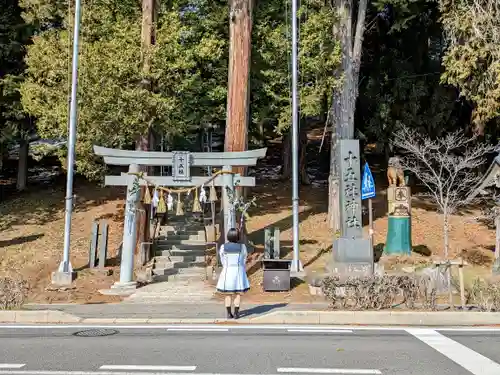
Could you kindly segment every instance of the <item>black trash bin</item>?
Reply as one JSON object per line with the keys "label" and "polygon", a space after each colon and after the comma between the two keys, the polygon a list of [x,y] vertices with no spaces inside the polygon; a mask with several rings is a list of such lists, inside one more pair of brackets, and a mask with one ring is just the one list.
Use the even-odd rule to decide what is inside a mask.
{"label": "black trash bin", "polygon": [[291,260],[275,259],[263,259],[263,287],[264,291],[290,291],[290,280]]}

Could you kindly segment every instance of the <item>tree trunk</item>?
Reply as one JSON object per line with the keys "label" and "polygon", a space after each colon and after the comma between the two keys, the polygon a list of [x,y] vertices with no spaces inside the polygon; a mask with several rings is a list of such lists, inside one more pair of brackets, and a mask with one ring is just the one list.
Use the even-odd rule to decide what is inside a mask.
{"label": "tree trunk", "polygon": [[148,82],[143,83],[150,85],[151,83],[148,76],[150,72],[151,66],[151,48],[153,44],[154,32],[155,0],[142,0],[142,16],[141,39],[141,50],[142,68]]}
{"label": "tree trunk", "polygon": [[0,173],[3,169],[4,153],[4,146],[2,142],[0,142]]}
{"label": "tree trunk", "polygon": [[[444,250],[444,256],[446,261],[449,260],[449,221],[448,214],[447,210],[444,210],[443,215],[443,228]],[[451,271],[451,267],[452,266],[448,265],[446,271],[447,283],[449,290],[449,300],[450,308],[452,309],[454,308],[453,299],[452,278]]]}
{"label": "tree trunk", "polygon": [[358,86],[362,44],[367,6],[367,0],[359,0],[357,11],[355,34],[353,39],[353,13],[354,9],[352,0],[337,0],[337,11],[338,23],[333,36],[340,39],[342,51],[342,69],[335,74],[343,82],[339,91],[334,91],[330,115],[332,126],[329,185],[328,221],[330,228],[334,230],[337,236],[340,228],[339,185],[338,167],[336,158],[337,148],[337,140],[354,138],[354,119],[356,102],[358,94]]}
{"label": "tree trunk", "polygon": [[[154,43],[154,23],[156,7],[156,0],[142,0],[142,16],[141,39],[141,55],[142,69],[144,76],[143,80],[141,84],[144,89],[152,90],[152,84],[150,76],[151,64],[151,48]],[[139,136],[136,142],[136,150],[149,151],[153,142],[151,129],[148,129],[145,134]]]}
{"label": "tree trunk", "polygon": [[307,148],[308,144],[307,129],[302,126],[299,135],[299,176],[301,184],[305,185],[309,185],[310,181],[309,177],[307,173]]}
{"label": "tree trunk", "polygon": [[[141,83],[142,89],[153,91],[153,85],[150,74],[151,68],[151,49],[154,43],[155,33],[156,0],[142,0],[142,14],[141,37],[141,58],[143,75],[143,79]],[[150,242],[150,208],[145,205],[144,208],[138,216],[137,221],[137,227],[138,233],[137,237],[138,245],[138,251],[142,251],[142,243]],[[136,141],[136,150],[147,151],[154,149],[154,134],[150,125],[145,133],[140,135]],[[154,175],[154,166],[139,166],[141,171],[145,172],[150,175]],[[149,113],[149,124],[153,123],[154,113]],[[141,196],[144,196],[146,187],[141,187]],[[138,261],[142,257],[136,257]]]}
{"label": "tree trunk", "polygon": [[496,259],[500,258],[500,216],[497,212],[495,220],[495,231],[496,235],[495,240],[495,259]]}
{"label": "tree trunk", "polygon": [[329,228],[333,230],[336,237],[340,229],[340,218],[339,183],[337,159],[336,155],[337,153],[337,146],[339,138],[337,131],[338,129],[336,125],[341,120],[340,105],[340,98],[338,95],[334,95],[332,106],[331,118],[333,116],[333,125],[330,148],[330,171],[329,176],[328,213],[328,222]]}
{"label": "tree trunk", "polygon": [[27,184],[28,170],[29,144],[27,140],[21,140],[19,149],[18,168],[17,181],[16,186],[18,191],[22,191],[26,189]]}
{"label": "tree trunk", "polygon": [[[250,74],[250,67],[252,19],[252,0],[230,0],[229,25],[230,35],[227,107],[227,113],[225,135],[225,151],[247,151],[248,141],[249,106],[250,92],[249,82]],[[245,174],[245,168],[235,168],[237,173]]]}
{"label": "tree trunk", "polygon": [[[307,129],[301,126],[299,136],[299,175],[300,183],[304,185],[310,185],[310,180],[307,173],[307,144],[308,146]],[[283,150],[283,163],[281,171],[282,179],[290,179],[292,176],[292,128],[290,128],[288,132],[284,135],[282,144]]]}
{"label": "tree trunk", "polygon": [[259,134],[260,140],[259,138],[259,143],[261,147],[264,147],[266,142],[265,141],[265,135],[264,122],[265,121],[261,120],[258,125]]}
{"label": "tree trunk", "polygon": [[443,229],[444,249],[444,255],[445,259],[448,259],[449,253],[449,223],[448,212],[445,210],[443,213]]}
{"label": "tree trunk", "polygon": [[321,100],[321,107],[320,122],[324,124],[326,124],[328,119],[329,105],[328,95],[324,94]]}

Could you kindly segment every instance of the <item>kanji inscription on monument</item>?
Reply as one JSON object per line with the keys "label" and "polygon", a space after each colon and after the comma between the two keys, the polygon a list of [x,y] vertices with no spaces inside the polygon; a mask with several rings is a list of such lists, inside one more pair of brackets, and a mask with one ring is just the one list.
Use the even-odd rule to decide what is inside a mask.
{"label": "kanji inscription on monument", "polygon": [[190,157],[190,153],[187,151],[174,151],[172,154],[172,176],[174,181],[191,181],[190,172],[190,163],[191,165]]}
{"label": "kanji inscription on monument", "polygon": [[342,140],[339,142],[338,159],[340,174],[340,202],[341,236],[347,238],[362,238],[362,217],[360,187],[361,175],[360,171],[359,144],[359,140]]}
{"label": "kanji inscription on monument", "polygon": [[363,238],[362,225],[361,184],[361,175],[359,145],[359,140],[340,140],[338,145],[337,158],[337,162],[339,167],[340,229],[340,237],[334,239],[333,248],[333,263],[329,269],[333,272],[339,274],[355,276],[364,276],[373,274],[373,251],[371,245],[370,239]]}

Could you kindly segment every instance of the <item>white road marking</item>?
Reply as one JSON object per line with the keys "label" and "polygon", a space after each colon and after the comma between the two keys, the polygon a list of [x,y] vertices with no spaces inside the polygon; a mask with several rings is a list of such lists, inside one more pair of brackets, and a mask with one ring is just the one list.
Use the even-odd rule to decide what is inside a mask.
{"label": "white road marking", "polygon": [[[435,328],[435,327],[430,328],[430,327],[426,329],[433,329],[437,331],[450,332],[491,332],[489,331],[495,332],[499,332],[500,330],[498,327],[440,327]],[[425,327],[421,327],[422,330]]]}
{"label": "white road marking", "polygon": [[159,371],[157,372],[166,371],[195,371],[197,366],[179,366],[147,365],[104,365],[100,367],[100,370],[107,370],[130,371]]}
{"label": "white road marking", "polygon": [[193,327],[191,328],[167,328],[167,331],[179,331],[198,332],[227,332],[230,330],[227,328],[199,328]]}
{"label": "white road marking", "polygon": [[289,329],[286,331],[293,333],[353,333],[353,331],[352,330],[344,329]]}
{"label": "white road marking", "polygon": [[497,363],[465,346],[447,337],[432,329],[407,329],[406,331],[440,353],[470,372],[475,375],[496,375],[500,374],[500,364]]}
{"label": "white road marking", "polygon": [[278,368],[277,371],[279,373],[289,373],[326,374],[364,375],[376,375],[383,374],[379,370],[371,369],[352,369],[330,368]]}
{"label": "white road marking", "polygon": [[173,324],[166,325],[156,324],[126,325],[104,324],[98,324],[94,325],[90,324],[67,325],[63,324],[51,325],[11,325],[7,324],[3,325],[0,324],[0,330],[31,330],[82,329],[116,329],[129,330],[176,329],[216,329],[235,330],[280,330],[285,331],[291,329],[334,329],[342,330],[349,329],[355,331],[404,331],[408,329],[421,330],[425,330],[432,329],[437,331],[462,332],[489,332],[500,333],[500,327],[491,327],[487,326],[483,327],[434,327],[388,326],[352,326],[348,325],[342,326],[318,325],[262,325],[252,324],[224,325],[224,329],[218,324],[193,324],[189,325]]}
{"label": "white road marking", "polygon": [[24,364],[3,363],[0,363],[0,369],[20,369],[24,367],[26,365]]}
{"label": "white road marking", "polygon": [[[146,375],[186,375],[186,373],[180,373],[158,372],[129,372],[107,371],[55,371],[45,370],[31,371],[29,370],[25,371],[21,370],[3,371],[0,370],[0,375]],[[196,375],[242,375],[240,374],[221,374],[213,373],[215,374],[207,373],[196,373]],[[244,374],[247,375],[264,375],[262,374]]]}

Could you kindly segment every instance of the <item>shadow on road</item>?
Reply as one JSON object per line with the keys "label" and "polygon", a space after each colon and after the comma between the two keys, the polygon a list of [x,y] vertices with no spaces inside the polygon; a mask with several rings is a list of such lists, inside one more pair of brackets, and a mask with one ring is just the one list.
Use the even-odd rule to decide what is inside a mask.
{"label": "shadow on road", "polygon": [[287,303],[277,303],[275,304],[269,304],[258,306],[253,307],[249,309],[245,310],[241,312],[241,317],[249,317],[253,315],[265,314],[275,309],[279,309],[287,306]]}

